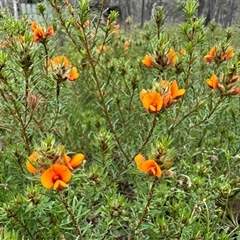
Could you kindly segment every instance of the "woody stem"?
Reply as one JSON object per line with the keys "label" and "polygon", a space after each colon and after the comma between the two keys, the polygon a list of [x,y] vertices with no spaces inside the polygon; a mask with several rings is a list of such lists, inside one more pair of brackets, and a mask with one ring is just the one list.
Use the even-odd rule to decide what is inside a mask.
{"label": "woody stem", "polygon": [[136,231],[139,229],[144,220],[144,219],[146,216],[148,212],[148,209],[150,205],[153,195],[155,187],[157,183],[158,178],[156,177],[155,176],[153,183],[149,192],[149,194],[146,205],[143,212],[141,217],[138,223],[133,232],[129,238],[128,240],[133,240],[135,236]]}
{"label": "woody stem", "polygon": [[68,203],[61,192],[59,192],[59,195],[60,199],[64,206],[67,212],[72,220],[73,223],[76,231],[79,238],[77,239],[82,240],[81,230],[80,229],[78,225],[77,219],[75,218],[74,214],[70,208],[69,204]]}

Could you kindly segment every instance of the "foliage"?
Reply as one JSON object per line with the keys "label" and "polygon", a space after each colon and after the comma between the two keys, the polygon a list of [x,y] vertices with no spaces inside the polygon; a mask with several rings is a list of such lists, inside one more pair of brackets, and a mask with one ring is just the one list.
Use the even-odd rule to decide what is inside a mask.
{"label": "foliage", "polygon": [[176,239],[235,239],[239,236],[239,169],[240,157],[239,124],[240,93],[239,54],[235,48],[234,29],[221,30],[212,22],[207,29],[204,25],[204,19],[195,17],[198,5],[195,0],[187,0],[184,10],[187,19],[177,28],[166,30],[164,23],[164,13],[161,7],[157,8],[152,21],[145,24],[144,29],[133,29],[130,20],[124,33],[116,22],[118,13],[113,10],[103,22],[104,3],[98,15],[92,13],[86,0],[80,0],[77,8],[73,8],[68,1],[47,0],[56,17],[52,20],[47,20],[46,9],[42,3],[38,7],[44,21],[38,23],[30,22],[26,16],[17,21],[4,9],[0,15],[1,48],[0,53],[0,118],[1,144],[0,197],[0,224],[2,239]]}

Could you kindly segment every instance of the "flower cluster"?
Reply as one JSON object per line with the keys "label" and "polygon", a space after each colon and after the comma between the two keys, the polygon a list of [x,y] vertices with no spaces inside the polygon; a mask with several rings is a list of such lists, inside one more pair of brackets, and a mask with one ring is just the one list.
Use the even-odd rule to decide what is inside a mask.
{"label": "flower cluster", "polygon": [[235,95],[240,93],[240,89],[239,84],[240,74],[237,74],[233,76],[227,76],[223,75],[220,78],[215,75],[217,74],[213,74],[210,79],[206,79],[206,82],[210,88],[215,89],[220,91],[222,95]]}
{"label": "flower cluster", "polygon": [[142,102],[144,108],[150,113],[156,113],[160,111],[163,107],[167,107],[168,106],[174,101],[180,98],[185,93],[185,89],[179,89],[178,86],[177,82],[175,79],[171,84],[168,80],[163,80],[163,81],[155,83],[155,87],[151,90],[147,90],[143,89],[140,93],[140,99]]}
{"label": "flower cluster", "polygon": [[33,33],[34,37],[33,42],[35,43],[40,42],[44,42],[47,38],[52,36],[54,33],[54,31],[53,26],[48,27],[46,31],[45,31],[41,28],[37,26],[36,22],[32,22],[31,25],[31,29]]}
{"label": "flower cluster", "polygon": [[209,54],[205,55],[204,58],[205,61],[208,62],[216,61],[217,62],[222,62],[234,56],[234,51],[232,47],[230,46],[225,49],[217,49],[215,46],[211,48]]}
{"label": "flower cluster", "polygon": [[106,23],[106,26],[108,26],[110,30],[110,32],[112,32],[117,35],[121,32],[119,32],[120,26],[118,23],[117,25],[115,21],[112,22],[109,18]]}
{"label": "flower cluster", "polygon": [[[237,70],[234,64],[232,70],[231,68],[229,74],[224,73],[219,77],[215,74],[213,74],[210,78],[206,79],[206,82],[209,87],[213,89],[217,90],[223,95],[235,95],[240,93],[240,86],[239,88],[240,83],[239,78],[240,80],[240,74],[236,72],[238,71]],[[209,54],[204,56],[204,59],[206,62],[210,62],[214,61],[217,63],[221,63],[234,56],[234,49],[230,46],[226,48],[224,48],[218,49],[216,46],[212,47],[209,53]]]}
{"label": "flower cluster", "polygon": [[168,49],[166,53],[161,54],[157,52],[152,56],[147,54],[142,61],[142,62],[146,67],[151,68],[155,67],[157,68],[164,69],[168,67],[174,67],[178,59],[177,54],[171,47],[170,49]]}
{"label": "flower cluster", "polygon": [[82,163],[85,158],[83,154],[79,153],[70,158],[66,153],[63,146],[59,146],[59,147],[53,150],[53,145],[45,147],[33,152],[28,158],[26,162],[26,167],[29,172],[34,174],[39,172],[41,176],[41,181],[42,185],[46,188],[52,188],[55,190],[61,190],[66,187],[72,176],[71,171],[76,168]]}
{"label": "flower cluster", "polygon": [[59,82],[65,81],[66,80],[73,81],[77,79],[79,75],[77,71],[77,68],[72,66],[71,62],[64,56],[58,56],[48,61],[48,68],[54,72]]}

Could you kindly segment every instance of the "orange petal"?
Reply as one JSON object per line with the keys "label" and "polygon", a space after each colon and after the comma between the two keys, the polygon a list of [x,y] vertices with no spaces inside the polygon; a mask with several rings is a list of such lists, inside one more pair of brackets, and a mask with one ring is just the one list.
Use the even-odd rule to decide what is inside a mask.
{"label": "orange petal", "polygon": [[212,47],[209,54],[205,56],[204,55],[204,59],[206,62],[210,62],[213,61],[214,57],[215,59],[216,51],[216,47]]}
{"label": "orange petal", "polygon": [[176,52],[172,49],[171,48],[166,56],[167,58],[167,64],[171,66],[174,66],[175,65],[178,58],[177,59],[177,55]]}
{"label": "orange petal", "polygon": [[70,64],[70,63],[68,59],[64,56],[59,56],[55,57],[52,61],[52,65],[54,66],[59,65],[65,65],[67,68]]}
{"label": "orange petal", "polygon": [[236,95],[240,93],[240,87],[237,88],[233,90],[233,91],[228,94],[232,95]]}
{"label": "orange petal", "polygon": [[38,152],[34,152],[29,156],[29,160],[26,161],[26,166],[27,170],[31,173],[37,173],[38,171],[32,164],[31,162],[36,162],[39,156]]}
{"label": "orange petal", "polygon": [[226,60],[234,56],[234,54],[233,47],[229,46],[226,51],[226,55],[225,53],[222,57],[223,60]]}
{"label": "orange petal", "polygon": [[147,160],[143,162],[141,168],[141,170],[149,174],[150,175],[154,175],[158,177],[158,178],[161,177],[162,173],[162,172],[158,164],[153,160]]}
{"label": "orange petal", "polygon": [[209,55],[213,57],[215,57],[216,51],[216,47],[215,46],[211,48]]}
{"label": "orange petal", "polygon": [[148,93],[147,93],[144,97],[142,101],[143,103],[144,108],[148,111],[150,112],[148,113],[155,113],[161,110],[163,104],[163,100],[160,94],[156,92],[150,92]]}
{"label": "orange petal", "polygon": [[83,161],[85,157],[83,154],[77,154],[70,160],[69,165],[74,169],[80,165]]}
{"label": "orange petal", "polygon": [[53,188],[53,190],[62,190],[62,189],[67,187],[67,184],[64,182],[60,180],[58,180],[54,183]]}
{"label": "orange petal", "polygon": [[64,163],[67,167],[68,166],[71,159],[68,155],[67,157],[67,155],[64,151],[63,157]]}
{"label": "orange petal", "polygon": [[33,34],[34,32],[34,40],[33,40],[35,43],[38,42],[39,39],[43,39],[45,36],[43,30],[40,28],[35,28]]}
{"label": "orange petal", "polygon": [[48,37],[52,36],[54,33],[54,31],[53,26],[52,26],[48,27],[48,28],[46,32],[45,36]]}
{"label": "orange petal", "polygon": [[71,71],[68,77],[68,80],[73,81],[77,79],[79,75],[77,71],[77,68],[76,67],[72,67]]}
{"label": "orange petal", "polygon": [[185,93],[185,89],[178,89],[177,81],[175,80],[174,80],[171,85],[171,95],[173,99],[176,99],[180,97]]}
{"label": "orange petal", "polygon": [[143,101],[144,96],[148,93],[148,91],[144,89],[142,90],[141,91],[139,96],[141,101]]}
{"label": "orange petal", "polygon": [[[65,166],[61,164],[55,164],[53,165],[45,171],[43,173],[41,177],[41,181],[42,185],[46,188],[52,188],[54,185],[56,181],[60,180],[66,183],[71,180],[71,173],[69,169]],[[56,185],[60,184],[62,182],[58,182],[59,183],[56,183],[55,187],[56,189]]]}
{"label": "orange petal", "polygon": [[163,96],[163,106],[165,107],[171,102],[172,98],[172,97],[169,93]]}
{"label": "orange petal", "polygon": [[185,55],[186,54],[186,50],[184,49],[182,49],[178,52],[182,55]]}
{"label": "orange petal", "polygon": [[37,27],[37,26],[36,22],[32,22],[31,25],[31,30],[34,31]]}
{"label": "orange petal", "polygon": [[146,67],[151,68],[153,67],[153,63],[152,59],[149,55],[145,55],[144,60],[143,58],[142,62]]}
{"label": "orange petal", "polygon": [[214,89],[218,89],[218,79],[216,75],[214,73],[211,78],[206,80],[206,82],[208,85],[210,87]]}
{"label": "orange petal", "polygon": [[139,154],[137,155],[136,155],[134,159],[136,163],[138,169],[141,170],[142,170],[142,163],[147,160],[140,154]]}

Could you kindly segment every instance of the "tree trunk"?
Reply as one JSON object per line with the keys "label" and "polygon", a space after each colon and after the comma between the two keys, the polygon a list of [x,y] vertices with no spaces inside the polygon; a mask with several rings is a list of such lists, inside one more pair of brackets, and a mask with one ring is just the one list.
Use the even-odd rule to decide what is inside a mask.
{"label": "tree trunk", "polygon": [[13,2],[13,13],[15,18],[17,19],[18,17],[18,4],[19,0],[12,0]]}
{"label": "tree trunk", "polygon": [[145,5],[145,0],[142,0],[142,6],[141,19],[141,28],[143,26],[144,22],[145,18],[144,20]]}
{"label": "tree trunk", "polygon": [[228,2],[229,9],[228,7],[224,23],[224,27],[227,28],[225,27],[230,27],[232,23],[233,14],[236,6],[234,2],[234,0],[230,0],[229,4]]}
{"label": "tree trunk", "polygon": [[198,18],[199,17],[203,16],[205,4],[205,0],[199,0],[198,14]]}
{"label": "tree trunk", "polygon": [[208,25],[214,17],[215,13],[215,6],[216,0],[209,0],[208,10],[205,22],[205,25]]}

